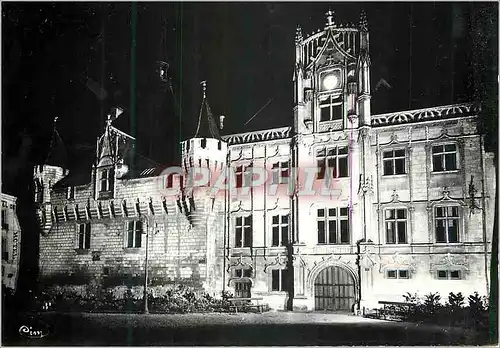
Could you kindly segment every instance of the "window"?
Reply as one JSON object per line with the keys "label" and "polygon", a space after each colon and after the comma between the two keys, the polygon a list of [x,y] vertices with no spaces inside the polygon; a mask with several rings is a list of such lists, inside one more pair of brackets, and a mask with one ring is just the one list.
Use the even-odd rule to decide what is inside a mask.
{"label": "window", "polygon": [[7,230],[9,229],[9,225],[7,219],[7,211],[6,209],[2,209],[1,212],[1,225],[2,229]]}
{"label": "window", "polygon": [[35,198],[35,202],[38,203],[42,203],[43,199],[43,183],[38,179],[37,178],[34,182]]}
{"label": "window", "polygon": [[344,177],[348,177],[348,150],[347,145],[343,147],[334,147],[324,148],[316,152],[317,163],[318,169],[318,179],[324,179],[325,177],[326,167],[331,171],[332,177],[337,178]]}
{"label": "window", "polygon": [[407,209],[386,209],[385,212],[386,241],[387,244],[407,244],[407,227]]}
{"label": "window", "polygon": [[86,223],[84,224],[79,224],[78,227],[79,227],[78,234],[78,242],[77,240],[78,245],[78,249],[90,249],[91,229],[91,225],[90,223]]}
{"label": "window", "polygon": [[457,168],[457,150],[455,144],[448,144],[444,145],[432,146],[432,151],[433,171],[438,172],[456,170]]}
{"label": "window", "polygon": [[288,270],[286,269],[274,269],[276,270],[272,270],[272,286],[271,290],[274,291],[287,291],[288,287]]}
{"label": "window", "polygon": [[143,231],[142,221],[129,221],[128,223],[127,240],[127,248],[139,248],[141,247],[142,235]]}
{"label": "window", "polygon": [[69,186],[67,189],[67,199],[74,199],[75,195],[75,187],[73,186]]}
{"label": "window", "polygon": [[462,279],[462,274],[460,270],[438,270],[437,273],[437,278],[441,280],[458,280]]}
{"label": "window", "polygon": [[2,238],[2,260],[4,261],[8,261],[9,259],[8,247],[7,242],[7,238],[3,237]]}
{"label": "window", "polygon": [[388,270],[386,273],[388,279],[408,279],[409,277],[409,272],[410,271],[401,269],[402,270]]}
{"label": "window", "polygon": [[241,280],[235,282],[235,297],[240,298],[250,298],[251,296],[251,283],[247,280]]}
{"label": "window", "polygon": [[236,167],[235,175],[236,177],[236,188],[246,187],[250,186],[252,180],[253,172],[251,168],[251,165],[245,166],[241,165]]}
{"label": "window", "polygon": [[100,179],[99,177],[100,187],[99,185],[100,192],[108,192],[112,190],[113,177],[113,173],[111,169],[102,169],[100,173]]}
{"label": "window", "polygon": [[234,277],[237,278],[243,278],[241,277],[250,278],[251,276],[251,269],[235,269],[234,272]]}
{"label": "window", "polygon": [[272,184],[283,184],[288,182],[289,172],[289,164],[288,160],[283,162],[278,162],[273,164],[272,169]]}
{"label": "window", "polygon": [[288,233],[289,219],[289,215],[276,215],[272,217],[272,246],[284,246],[288,245]]}
{"label": "window", "polygon": [[236,217],[236,226],[235,247],[252,247],[252,215],[244,217]]}
{"label": "window", "polygon": [[251,164],[247,166],[245,170],[244,177],[243,186],[247,187],[251,186],[253,175],[252,164]]}
{"label": "window", "polygon": [[174,174],[169,174],[166,179],[166,188],[173,188],[174,176]]}
{"label": "window", "polygon": [[319,102],[320,112],[320,122],[328,121],[337,120],[342,120],[342,100],[339,98],[333,98],[333,96],[329,96]]}
{"label": "window", "polygon": [[436,241],[438,243],[457,243],[459,240],[459,206],[441,206],[439,207],[435,207],[435,219]]}
{"label": "window", "polygon": [[404,174],[406,173],[405,166],[405,150],[404,149],[400,150],[383,151],[383,167],[384,175],[393,175]]}
{"label": "window", "polygon": [[349,244],[350,240],[349,225],[348,208],[332,208],[328,209],[317,209],[317,216],[318,244]]}

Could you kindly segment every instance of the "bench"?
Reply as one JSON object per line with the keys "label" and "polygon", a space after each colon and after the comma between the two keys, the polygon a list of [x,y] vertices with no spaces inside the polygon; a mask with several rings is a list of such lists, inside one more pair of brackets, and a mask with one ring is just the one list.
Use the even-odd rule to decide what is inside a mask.
{"label": "bench", "polygon": [[377,316],[386,320],[401,320],[405,318],[408,314],[409,310],[415,306],[414,304],[410,303],[403,302],[383,301],[379,301],[378,303],[384,306],[376,310]]}
{"label": "bench", "polygon": [[231,298],[227,300],[231,302],[231,304],[230,309],[235,311],[235,313],[238,313],[238,309],[239,310],[247,308],[256,308],[261,314],[265,309],[269,308],[267,304],[261,304],[258,302],[264,299],[261,297],[254,297],[252,298]]}

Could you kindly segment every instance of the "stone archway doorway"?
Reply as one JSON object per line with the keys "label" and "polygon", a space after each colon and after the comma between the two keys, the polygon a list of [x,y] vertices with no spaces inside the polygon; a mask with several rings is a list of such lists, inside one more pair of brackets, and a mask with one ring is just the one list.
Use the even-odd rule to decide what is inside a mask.
{"label": "stone archway doorway", "polygon": [[314,282],[315,310],[320,311],[351,311],[353,306],[355,303],[355,284],[353,276],[344,268],[336,266],[330,266],[319,272]]}

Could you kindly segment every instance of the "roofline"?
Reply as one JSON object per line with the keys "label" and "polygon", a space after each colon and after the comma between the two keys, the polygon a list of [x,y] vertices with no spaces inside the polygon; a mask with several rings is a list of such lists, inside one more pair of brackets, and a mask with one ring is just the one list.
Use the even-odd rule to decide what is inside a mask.
{"label": "roofline", "polygon": [[8,194],[2,192],[1,194],[0,192],[0,194],[2,200],[6,200],[12,202],[12,203],[16,203],[17,199],[17,197],[12,195]]}

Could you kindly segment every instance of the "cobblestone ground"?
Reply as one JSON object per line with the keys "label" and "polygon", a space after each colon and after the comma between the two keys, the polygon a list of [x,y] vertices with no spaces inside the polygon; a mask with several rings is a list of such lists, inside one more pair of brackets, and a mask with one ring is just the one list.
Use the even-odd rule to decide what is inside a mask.
{"label": "cobblestone ground", "polygon": [[[10,335],[3,337],[3,345],[39,346],[44,345],[56,346],[61,345],[97,345],[101,346],[114,345],[124,346],[131,345],[154,345],[158,346],[173,345],[352,345],[432,345],[477,344],[483,343],[476,333],[456,328],[447,328],[409,323],[400,323],[362,318],[350,315],[318,313],[270,312],[261,314],[221,314],[217,313],[168,315],[160,314],[67,314],[47,313],[43,315],[42,321],[51,327],[49,336],[39,339],[22,338],[16,330],[10,330]],[[16,327],[20,325],[33,325],[28,322],[23,324],[19,322]]]}

